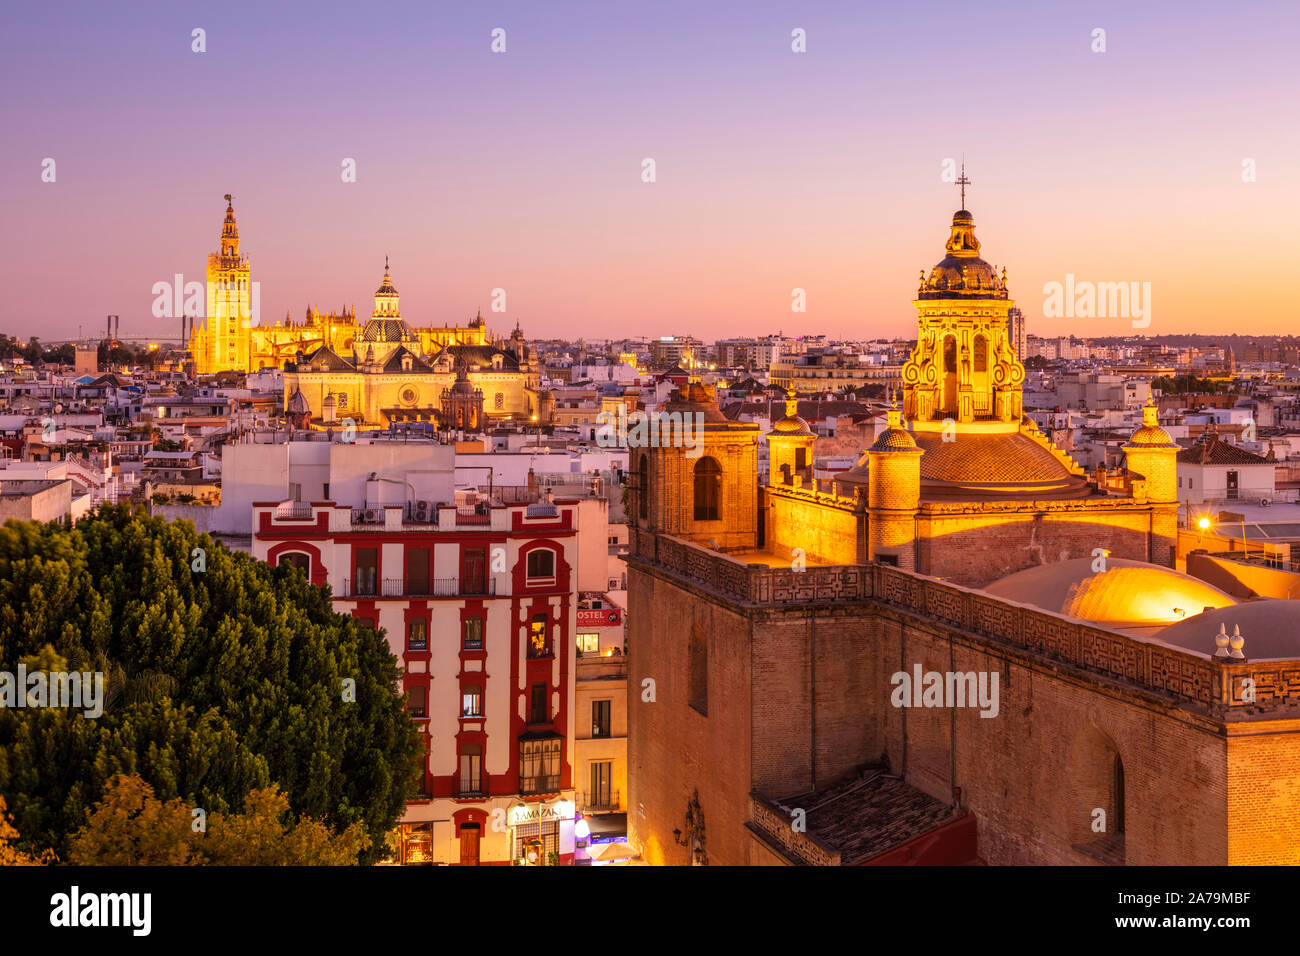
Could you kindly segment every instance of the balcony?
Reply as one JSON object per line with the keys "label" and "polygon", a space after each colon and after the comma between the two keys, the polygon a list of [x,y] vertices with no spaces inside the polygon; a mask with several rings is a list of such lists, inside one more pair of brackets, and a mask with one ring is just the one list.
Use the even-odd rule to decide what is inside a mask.
{"label": "balcony", "polygon": [[560,791],[560,776],[556,775],[536,777],[520,777],[520,795],[532,795],[556,793]]}
{"label": "balcony", "polygon": [[464,581],[458,578],[433,580],[410,585],[403,579],[376,579],[372,577],[357,579],[344,579],[337,597],[352,598],[407,598],[496,596],[495,578],[477,581]]}
{"label": "balcony", "polygon": [[584,793],[581,809],[589,811],[617,811],[622,807],[620,790],[611,790],[600,793]]}

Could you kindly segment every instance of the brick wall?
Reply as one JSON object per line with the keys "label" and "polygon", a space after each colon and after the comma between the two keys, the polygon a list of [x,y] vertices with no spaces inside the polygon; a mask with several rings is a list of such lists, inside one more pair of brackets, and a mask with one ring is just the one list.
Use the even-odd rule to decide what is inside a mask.
{"label": "brick wall", "polygon": [[[1267,719],[1234,700],[1218,710],[1223,676],[1203,658],[1152,650],[1147,658],[1130,660],[1131,639],[1048,615],[1007,606],[998,621],[1015,643],[986,638],[965,629],[977,611],[956,606],[961,590],[877,567],[919,589],[910,605],[878,581],[877,596],[781,607],[725,598],[642,559],[630,562],[629,836],[651,863],[684,864],[688,853],[673,842],[672,829],[683,829],[686,804],[696,789],[706,816],[708,861],[716,866],[780,862],[746,829],[750,791],[785,797],[821,787],[883,753],[910,784],[948,802],[956,786],[978,822],[980,855],[993,864],[1096,864],[1098,856],[1076,847],[1094,841],[1093,810],[1101,805],[1116,832],[1114,757],[1122,760],[1125,798],[1122,860],[1130,864],[1300,863],[1300,800],[1291,784],[1300,772],[1300,717],[1292,720],[1293,698],[1267,698],[1283,719]],[[998,674],[998,715],[985,719],[977,707],[894,707],[891,676],[918,663],[926,670]],[[693,628],[708,637],[708,716],[689,706],[689,639]],[[1257,676],[1261,687],[1291,687],[1279,664],[1234,665]],[[1075,666],[1093,660],[1135,675],[1148,685]],[[984,623],[995,599],[970,595]],[[642,701],[643,678],[656,680],[656,702]],[[1043,647],[1030,632],[1056,626]],[[1117,657],[1108,665],[1094,656],[1104,652]]]}

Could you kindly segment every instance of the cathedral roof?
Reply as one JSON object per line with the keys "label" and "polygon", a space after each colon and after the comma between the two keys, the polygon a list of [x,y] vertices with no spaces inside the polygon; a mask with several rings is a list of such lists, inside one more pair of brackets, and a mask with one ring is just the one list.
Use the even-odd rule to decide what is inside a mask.
{"label": "cathedral roof", "polygon": [[500,355],[502,359],[502,369],[512,371],[519,370],[519,358],[512,349],[502,349],[489,345],[473,345],[455,344],[445,346],[439,357],[445,355],[457,363],[463,362],[466,366],[477,365],[481,368],[490,369],[494,356]]}
{"label": "cathedral roof", "polygon": [[302,414],[310,411],[308,403],[301,391],[295,390],[287,405],[287,411],[291,413]]}
{"label": "cathedral roof", "polygon": [[1085,477],[1070,468],[1045,444],[1022,432],[997,433],[959,432],[947,442],[939,431],[915,430],[913,434],[917,444],[926,453],[921,460],[921,497],[926,499],[969,500],[1053,500],[1085,498],[1095,493]]}
{"label": "cathedral roof", "polygon": [[[1230,607],[1237,602],[1230,595],[1197,578],[1154,564],[1106,556],[1103,571],[1092,570],[1097,559],[1086,557],[1032,567],[1005,577],[987,586],[984,590],[994,596],[1082,619],[1115,625],[1175,624],[1208,608]],[[1204,643],[1213,649],[1213,632],[1206,635]]]}
{"label": "cathedral roof", "polygon": [[373,318],[368,320],[357,340],[361,342],[391,343],[416,341],[415,334],[404,320],[398,319],[383,319]]}
{"label": "cathedral roof", "polygon": [[355,371],[355,366],[339,356],[328,346],[323,345],[305,356],[302,362],[294,364],[293,371],[308,372],[321,370],[326,371]]}
{"label": "cathedral roof", "polygon": [[433,368],[412,350],[403,345],[395,349],[383,366],[384,372],[402,372],[402,357],[408,355],[412,358],[410,372],[429,373],[433,372]]}
{"label": "cathedral roof", "polygon": [[927,452],[921,467],[922,480],[949,481],[1019,482],[1049,482],[1068,478],[1071,472],[1050,451],[1031,438],[1018,432],[996,434],[958,433],[953,440],[945,441],[941,432],[919,431],[915,433],[916,443]]}
{"label": "cathedral roof", "polygon": [[1008,299],[1005,268],[1000,278],[991,265],[978,256],[980,244],[974,233],[973,216],[964,209],[956,212],[953,217],[950,237],[946,245],[947,255],[932,268],[928,277],[922,272],[917,299],[975,298],[980,299]]}

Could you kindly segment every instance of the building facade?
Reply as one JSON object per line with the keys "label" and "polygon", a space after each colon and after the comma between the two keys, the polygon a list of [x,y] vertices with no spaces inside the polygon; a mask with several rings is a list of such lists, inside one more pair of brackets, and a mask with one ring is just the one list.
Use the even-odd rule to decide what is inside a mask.
{"label": "building facade", "polygon": [[336,611],[352,616],[363,627],[382,630],[403,669],[407,708],[426,744],[427,759],[401,822],[397,855],[404,864],[508,865],[516,861],[568,864],[573,860],[577,789],[574,776],[577,501],[504,505],[488,500],[454,502],[454,450],[443,445],[376,448],[327,445],[327,500],[253,502],[253,554],[265,562],[298,566],[314,584],[331,586]]}
{"label": "building facade", "polygon": [[1245,619],[1261,658],[1233,657],[1197,615],[1238,611],[1232,600],[1172,569],[1177,525],[1176,445],[1159,425],[1151,403],[1124,448],[1123,473],[1089,475],[1042,437],[1021,411],[1023,368],[1008,339],[1006,279],[979,258],[971,215],[956,213],[944,259],[923,279],[916,301],[919,341],[904,369],[904,397],[855,468],[827,482],[809,481],[797,458],[808,429],[790,410],[767,437],[781,444],[765,485],[756,473],[757,433],[719,418],[707,388],[682,387],[668,407],[702,416],[706,440],[693,457],[675,447],[634,449],[630,459],[629,660],[629,697],[629,840],[651,864],[850,865],[897,863],[1211,864],[1300,861],[1300,802],[1269,782],[1300,773],[1300,692],[1290,676],[1300,645],[1275,650],[1266,643],[1277,627]]}

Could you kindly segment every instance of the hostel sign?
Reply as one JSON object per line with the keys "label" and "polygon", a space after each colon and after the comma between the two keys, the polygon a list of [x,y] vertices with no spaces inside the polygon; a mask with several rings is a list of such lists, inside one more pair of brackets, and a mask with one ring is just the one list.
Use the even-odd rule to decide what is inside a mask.
{"label": "hostel sign", "polygon": [[577,614],[577,626],[584,627],[618,626],[621,622],[621,610],[616,608],[605,608],[603,609],[578,609]]}

